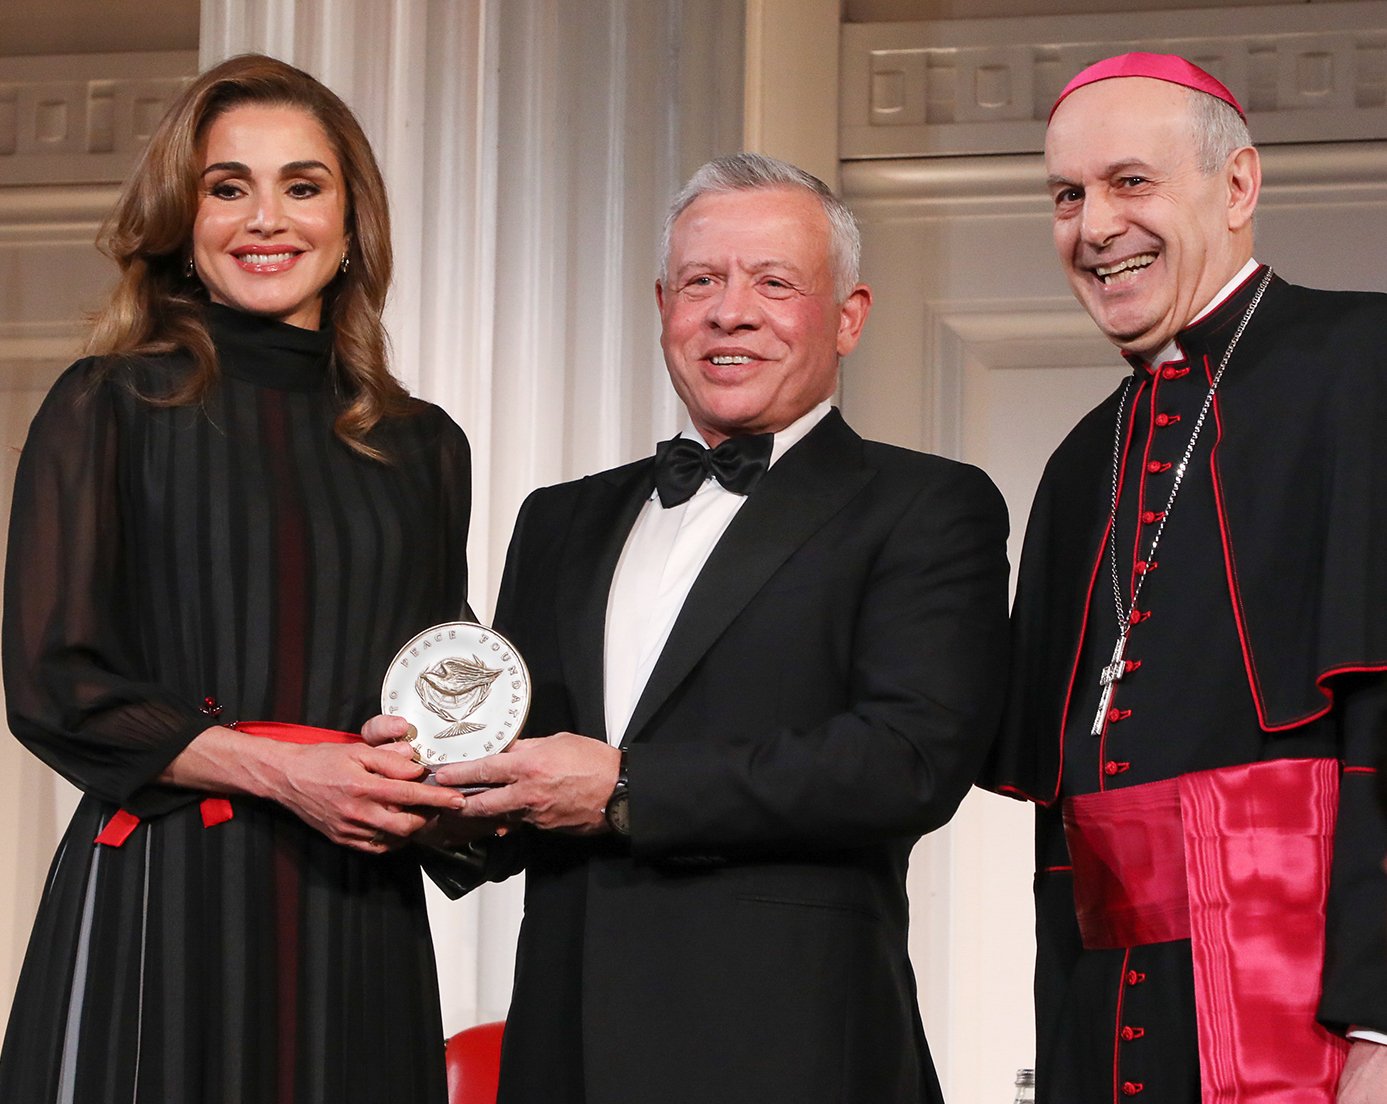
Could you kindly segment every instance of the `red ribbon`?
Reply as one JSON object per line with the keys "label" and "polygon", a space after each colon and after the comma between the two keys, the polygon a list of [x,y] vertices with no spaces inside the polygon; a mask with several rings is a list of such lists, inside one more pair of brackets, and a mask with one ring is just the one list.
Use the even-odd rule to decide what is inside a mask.
{"label": "red ribbon", "polygon": [[1173,780],[1074,798],[1065,803],[1065,825],[1074,867],[1076,907],[1086,947],[1134,946],[1186,937],[1191,939],[1203,1104],[1320,1104],[1332,1098],[1350,1044],[1316,1023],[1325,941],[1325,914],[1339,786],[1339,764],[1331,759],[1271,761],[1185,775]]}
{"label": "red ribbon", "polygon": [[[330,743],[347,744],[361,742],[361,736],[352,733],[300,725],[275,722],[250,721],[231,724],[236,731],[259,737],[297,744],[311,744]],[[141,818],[121,808],[114,814],[94,840],[96,844],[120,848],[141,822]],[[234,818],[234,812],[230,800],[223,796],[206,796],[200,803],[200,812],[204,828],[210,828]]]}

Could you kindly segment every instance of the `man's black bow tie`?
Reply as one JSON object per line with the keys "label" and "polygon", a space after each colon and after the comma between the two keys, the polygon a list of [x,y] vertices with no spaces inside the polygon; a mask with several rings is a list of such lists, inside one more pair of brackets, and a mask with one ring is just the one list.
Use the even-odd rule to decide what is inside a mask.
{"label": "man's black bow tie", "polygon": [[726,439],[711,451],[696,441],[681,436],[659,443],[655,460],[655,482],[662,506],[667,508],[679,505],[691,498],[710,475],[729,491],[747,495],[768,469],[774,438],[772,433]]}

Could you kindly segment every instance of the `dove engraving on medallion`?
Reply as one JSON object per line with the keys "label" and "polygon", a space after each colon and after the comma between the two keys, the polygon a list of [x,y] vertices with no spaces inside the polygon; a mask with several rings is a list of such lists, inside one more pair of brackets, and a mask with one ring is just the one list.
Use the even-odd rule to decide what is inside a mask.
{"label": "dove engraving on medallion", "polygon": [[386,673],[381,692],[382,713],[404,717],[412,727],[408,739],[417,761],[433,771],[445,764],[484,757],[504,750],[521,732],[528,714],[531,694],[528,670],[522,656],[502,634],[476,623],[459,621],[435,625],[416,635],[399,650]]}
{"label": "dove engraving on medallion", "polygon": [[433,735],[435,739],[444,739],[479,731],[486,726],[466,721],[487,698],[495,681],[502,672],[502,668],[489,668],[474,654],[469,658],[446,658],[425,669],[415,682],[415,691],[423,705],[431,712],[449,724],[447,728]]}

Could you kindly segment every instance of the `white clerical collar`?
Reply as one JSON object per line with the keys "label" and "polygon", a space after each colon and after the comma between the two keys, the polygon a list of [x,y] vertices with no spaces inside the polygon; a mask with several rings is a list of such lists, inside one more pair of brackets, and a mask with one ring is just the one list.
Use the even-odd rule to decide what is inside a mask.
{"label": "white clerical collar", "polygon": [[[1250,258],[1238,271],[1211,299],[1207,305],[1194,316],[1185,328],[1195,325],[1221,306],[1251,275],[1260,266],[1254,258]],[[1155,367],[1163,363],[1183,359],[1184,355],[1179,345],[1177,334],[1150,363]]]}
{"label": "white clerical collar", "polygon": [[[783,429],[775,433],[769,465],[773,465],[794,445],[804,438],[832,409],[831,400],[824,400]],[[680,436],[707,444],[705,440],[690,420],[680,432]]]}

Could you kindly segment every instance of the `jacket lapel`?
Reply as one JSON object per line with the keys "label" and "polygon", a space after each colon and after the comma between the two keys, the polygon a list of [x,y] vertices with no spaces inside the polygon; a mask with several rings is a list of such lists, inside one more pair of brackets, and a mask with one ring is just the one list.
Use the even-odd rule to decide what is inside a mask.
{"label": "jacket lapel", "polygon": [[653,491],[653,462],[646,460],[594,476],[583,482],[581,498],[577,505],[558,592],[560,597],[556,614],[567,684],[572,688],[577,731],[605,740],[604,644],[607,602],[615,571],[626,540],[640,510]]}
{"label": "jacket lapel", "polygon": [[[658,709],[768,580],[801,545],[865,486],[874,473],[863,462],[861,440],[834,410],[770,470],[717,543],[689,593],[633,713],[624,742],[638,738]],[[607,585],[600,588],[605,600]]]}

